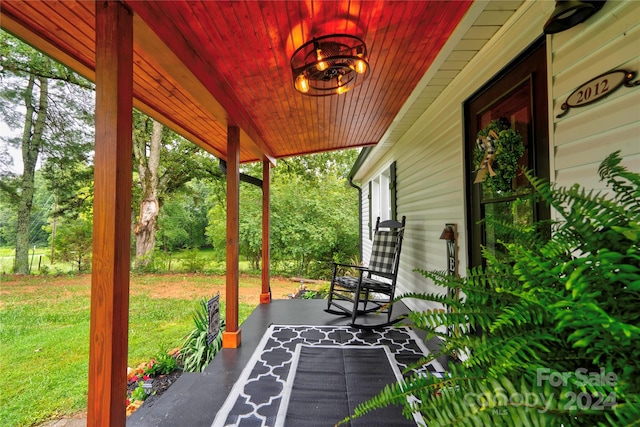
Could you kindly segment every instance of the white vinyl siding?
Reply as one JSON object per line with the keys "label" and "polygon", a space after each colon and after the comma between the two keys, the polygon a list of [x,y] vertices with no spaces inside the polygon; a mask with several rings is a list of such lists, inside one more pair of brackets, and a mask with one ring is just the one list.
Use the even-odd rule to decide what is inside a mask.
{"label": "white vinyl siding", "polygon": [[595,15],[585,24],[554,36],[549,43],[553,61],[551,67],[552,83],[551,96],[553,104],[552,131],[554,149],[551,158],[552,180],[563,186],[570,186],[576,182],[589,189],[602,190],[604,186],[597,176],[597,169],[601,161],[612,152],[619,149],[624,159],[623,164],[632,170],[640,171],[640,87],[629,88],[621,87],[607,97],[584,107],[572,108],[561,118],[555,117],[562,112],[560,106],[575,89],[599,75],[617,69],[640,72],[640,1],[608,1],[599,13]]}

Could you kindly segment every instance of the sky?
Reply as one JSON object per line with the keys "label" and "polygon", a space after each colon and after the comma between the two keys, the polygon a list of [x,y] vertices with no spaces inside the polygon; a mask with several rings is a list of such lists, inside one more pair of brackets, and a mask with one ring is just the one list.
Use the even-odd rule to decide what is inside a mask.
{"label": "sky", "polygon": [[[0,119],[0,135],[3,139],[0,139],[0,152],[7,150],[13,159],[13,166],[11,169],[12,172],[20,174],[22,173],[23,169],[22,157],[19,149],[12,147],[8,146],[4,139],[8,137],[16,136],[20,132],[16,131],[13,131],[7,126],[5,122]],[[5,168],[6,165],[0,164],[0,168]]]}

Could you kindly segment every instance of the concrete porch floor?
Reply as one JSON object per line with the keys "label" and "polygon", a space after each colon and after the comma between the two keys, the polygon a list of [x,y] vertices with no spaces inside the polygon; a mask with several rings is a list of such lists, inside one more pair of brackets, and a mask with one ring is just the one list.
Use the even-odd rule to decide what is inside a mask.
{"label": "concrete porch floor", "polygon": [[[326,300],[290,299],[292,300],[275,300],[268,304],[259,305],[241,326],[241,346],[237,349],[224,349],[216,355],[203,373],[185,373],[158,399],[148,406],[144,405],[130,416],[127,421],[127,427],[173,427],[177,426],[200,427],[210,427],[217,412],[223,405],[230,391],[246,365],[269,325],[273,324],[296,325],[348,325],[350,318],[325,313]],[[393,316],[395,317],[408,312],[407,307],[399,303],[394,307]],[[438,345],[437,339],[425,343],[432,352]],[[375,321],[375,315],[364,316],[367,322]],[[446,368],[446,359],[441,361]]]}

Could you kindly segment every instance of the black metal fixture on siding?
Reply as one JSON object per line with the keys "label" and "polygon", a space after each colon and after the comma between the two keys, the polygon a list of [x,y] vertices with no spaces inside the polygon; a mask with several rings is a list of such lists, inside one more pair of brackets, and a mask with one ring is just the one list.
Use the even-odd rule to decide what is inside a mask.
{"label": "black metal fixture on siding", "polygon": [[544,25],[544,34],[555,34],[569,29],[583,22],[602,8],[607,0],[585,0],[581,1],[575,0],[556,0],[556,6],[551,16]]}
{"label": "black metal fixture on siding", "polygon": [[366,46],[363,40],[355,36],[343,34],[336,34],[314,38],[304,44],[296,50],[291,59],[294,87],[300,93],[311,96],[326,96],[344,93],[360,84],[368,77],[369,71],[368,55]]}

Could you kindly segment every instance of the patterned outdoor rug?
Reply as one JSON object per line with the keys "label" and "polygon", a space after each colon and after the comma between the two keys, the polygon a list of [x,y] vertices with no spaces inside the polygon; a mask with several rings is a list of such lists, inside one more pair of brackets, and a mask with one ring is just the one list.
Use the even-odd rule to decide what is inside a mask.
{"label": "patterned outdoor rug", "polygon": [[[267,330],[224,404],[216,416],[212,427],[233,426],[256,426],[265,427],[288,426],[331,426],[351,413],[356,405],[378,394],[384,386],[401,378],[402,369],[429,353],[424,344],[411,329],[404,327],[390,327],[379,330],[362,330],[345,326],[294,326],[272,325]],[[414,426],[422,421],[419,414],[414,414],[414,420],[409,420],[402,415],[401,408],[393,406],[377,410],[351,422],[350,426]],[[435,361],[422,370],[441,375],[442,366]]]}

